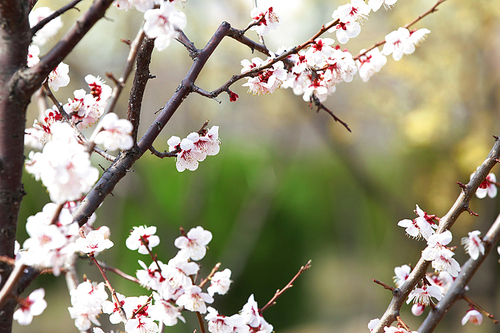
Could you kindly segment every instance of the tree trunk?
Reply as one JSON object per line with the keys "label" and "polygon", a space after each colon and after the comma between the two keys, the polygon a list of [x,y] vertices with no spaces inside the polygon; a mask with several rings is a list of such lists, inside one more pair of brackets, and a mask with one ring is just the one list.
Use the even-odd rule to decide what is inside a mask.
{"label": "tree trunk", "polygon": [[[0,255],[14,257],[14,246],[19,208],[24,193],[21,181],[24,161],[23,151],[24,147],[25,112],[30,96],[17,88],[19,78],[17,74],[20,68],[26,67],[28,45],[31,38],[28,19],[28,3],[24,1],[2,0],[0,4]],[[0,311],[0,333],[11,332],[12,328],[12,316],[16,303],[13,299]],[[0,263],[1,277],[0,287],[2,287],[10,274],[12,268],[4,263]]]}

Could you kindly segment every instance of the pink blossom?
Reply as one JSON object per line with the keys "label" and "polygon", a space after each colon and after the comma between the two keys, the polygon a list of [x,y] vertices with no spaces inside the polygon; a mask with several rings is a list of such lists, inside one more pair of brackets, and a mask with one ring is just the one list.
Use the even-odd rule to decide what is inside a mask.
{"label": "pink blossom", "polygon": [[[486,178],[479,186],[476,191],[476,196],[481,199],[486,197],[487,195],[491,198],[492,198],[496,197],[497,193],[497,189],[495,184],[496,182],[496,178],[495,174],[491,173],[486,177]],[[475,174],[475,172],[470,176],[471,180]]]}
{"label": "pink blossom", "polygon": [[[33,38],[33,43],[40,46],[43,45],[53,37],[59,30],[63,24],[60,16],[57,16],[49,22],[41,29],[37,32]],[[28,18],[29,18],[30,27],[32,28],[41,21],[47,17],[54,13],[50,8],[46,7],[40,7],[31,11]]]}
{"label": "pink blossom", "polygon": [[69,72],[69,67],[66,63],[61,62],[56,68],[49,73],[48,80],[48,84],[51,89],[55,91],[58,91],[60,87],[64,87],[68,85],[70,81]]}
{"label": "pink blossom", "polygon": [[407,304],[412,302],[427,306],[428,305],[433,304],[431,297],[436,298],[439,302],[443,296],[439,288],[435,286],[427,286],[425,285],[420,288],[416,288],[411,291],[407,299]]}
{"label": "pink blossom", "polygon": [[147,247],[151,251],[153,247],[157,246],[160,242],[160,238],[156,235],[156,227],[154,226],[149,227],[143,226],[134,227],[130,235],[126,240],[126,246],[131,250],[137,250],[141,254],[149,254]]}
{"label": "pink blossom", "polygon": [[39,288],[30,293],[30,294],[25,300],[21,300],[19,308],[15,311],[13,315],[13,319],[17,321],[21,325],[28,325],[32,322],[33,316],[41,315],[47,306],[47,302],[44,300],[45,292],[44,288]]}
{"label": "pink blossom", "polygon": [[414,303],[411,309],[412,314],[415,316],[419,316],[423,313],[425,309],[425,305],[418,303]]}
{"label": "pink blossom", "polygon": [[475,325],[479,325],[483,322],[482,321],[483,318],[481,313],[475,309],[470,309],[462,319],[461,323],[464,325],[468,322],[470,322],[474,324]]}
{"label": "pink blossom", "polygon": [[185,252],[187,256],[194,260],[200,260],[205,256],[206,252],[206,247],[211,240],[212,239],[212,235],[210,231],[204,229],[200,226],[192,229],[188,232],[186,236],[181,236],[176,239],[174,244],[178,248]]}
{"label": "pink blossom", "polygon": [[133,126],[129,120],[125,119],[118,119],[118,116],[114,113],[109,113],[102,118],[99,126],[101,126],[101,131],[95,136],[94,141],[97,144],[103,144],[105,149],[113,151],[119,149],[126,150],[132,148],[134,143],[131,135]]}
{"label": "pink blossom", "polygon": [[160,295],[156,293],[152,293],[155,300],[155,304],[149,307],[149,312],[150,316],[155,320],[161,321],[167,326],[173,326],[177,324],[178,320],[185,322],[185,320],[180,311],[182,309],[175,306],[171,303],[164,299],[160,297]]}
{"label": "pink blossom", "polygon": [[466,252],[468,252],[472,259],[476,260],[479,256],[480,252],[483,256],[485,249],[483,243],[480,237],[478,236],[482,233],[481,232],[477,230],[468,233],[469,237],[466,237],[462,238],[461,242],[464,247]]}
{"label": "pink blossom", "polygon": [[163,1],[160,6],[160,8],[147,10],[144,15],[145,22],[143,29],[148,38],[155,39],[155,47],[160,51],[169,46],[171,39],[176,37],[178,33],[177,30],[184,29],[187,23],[185,14],[177,10],[171,2]]}
{"label": "pink blossom", "polygon": [[251,27],[250,30],[255,30],[259,36],[263,36],[267,35],[271,30],[275,30],[279,24],[279,19],[278,15],[274,12],[273,7],[269,7],[268,9],[264,11],[258,8],[254,8],[249,15],[254,19],[250,24],[257,22],[260,22],[256,25]]}
{"label": "pink blossom", "polygon": [[369,5],[373,12],[376,12],[383,4],[386,9],[391,9],[396,4],[397,0],[369,0],[368,3],[368,7]]}
{"label": "pink blossom", "polygon": [[99,229],[97,230],[91,231],[86,234],[85,237],[81,237],[76,240],[76,245],[79,251],[91,255],[96,255],[101,252],[112,247],[114,245],[112,241],[108,238],[104,232],[107,229]]}
{"label": "pink blossom", "polygon": [[176,304],[182,306],[189,311],[198,312],[203,314],[207,312],[206,303],[212,303],[213,299],[210,295],[201,291],[201,288],[195,285],[192,285],[184,288],[185,293],[177,299]]}
{"label": "pink blossom", "polygon": [[216,293],[222,295],[226,294],[229,289],[230,285],[232,281],[230,279],[231,273],[230,269],[227,268],[220,272],[216,272],[211,279],[211,285],[207,288],[207,292],[208,292],[210,296],[212,296]]}
{"label": "pink blossom", "polygon": [[400,267],[397,267],[394,269],[395,275],[393,278],[395,284],[397,288],[400,288],[408,278],[411,271],[411,267],[407,265],[404,265]]}
{"label": "pink blossom", "polygon": [[[370,78],[370,77],[379,72],[386,63],[388,59],[380,52],[378,48],[374,48],[374,49],[368,52],[359,58],[356,62],[358,69],[359,74],[363,82],[367,82]],[[364,50],[361,50],[360,53],[364,53]]]}

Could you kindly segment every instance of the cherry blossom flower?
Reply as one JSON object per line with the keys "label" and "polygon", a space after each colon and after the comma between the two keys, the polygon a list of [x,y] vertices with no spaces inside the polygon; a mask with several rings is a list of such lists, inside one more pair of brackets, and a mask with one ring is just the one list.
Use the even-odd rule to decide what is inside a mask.
{"label": "cherry blossom flower", "polygon": [[32,322],[33,316],[41,315],[47,306],[47,302],[44,300],[45,292],[44,288],[39,288],[30,293],[30,295],[25,299],[20,301],[20,305],[18,309],[13,313],[13,319],[17,321],[21,325],[28,325]]}
{"label": "cherry blossom flower", "polygon": [[[368,52],[359,58],[356,62],[358,69],[359,74],[363,82],[367,82],[374,74],[378,73],[387,62],[387,58],[380,52],[378,48],[374,48],[374,49]],[[364,49],[359,52],[362,53],[365,51]]]}
{"label": "cherry blossom flower", "polygon": [[354,38],[358,36],[359,35],[361,31],[361,27],[359,23],[355,21],[351,21],[343,22],[341,21],[333,28],[328,31],[331,32],[335,31],[336,33],[337,40],[342,44],[346,44],[349,40],[350,38]]}
{"label": "cherry blossom flower", "polygon": [[[60,16],[57,16],[45,25],[42,29],[38,30],[32,40],[33,43],[40,46],[45,44],[49,40],[59,31],[63,24]],[[40,7],[31,11],[28,17],[31,28],[47,17],[54,13],[50,8],[46,7]]]}
{"label": "cherry blossom flower", "polygon": [[178,237],[174,242],[175,246],[181,250],[181,252],[185,252],[187,256],[194,260],[200,260],[205,256],[206,252],[206,247],[211,240],[212,239],[212,235],[210,231],[204,229],[200,226],[192,229],[187,233],[187,237],[183,236]]}
{"label": "cherry blossom flower", "polygon": [[340,21],[345,23],[350,22],[359,22],[361,23],[368,18],[368,15],[370,11],[370,7],[366,4],[364,0],[352,0],[351,3],[339,6],[332,14],[333,19],[339,19]]}
{"label": "cherry blossom flower", "polygon": [[479,325],[483,322],[482,321],[483,318],[481,313],[475,309],[470,309],[462,319],[461,323],[464,325],[468,322],[470,322],[474,324],[475,325]]}
{"label": "cherry blossom flower", "polygon": [[147,296],[142,296],[138,297],[129,297],[125,300],[124,307],[128,319],[125,325],[125,331],[129,333],[150,333],[158,331],[158,325],[154,321],[154,319],[149,316],[149,306],[148,301],[149,301]]}
{"label": "cherry blossom flower", "polygon": [[145,12],[144,17],[145,21],[143,29],[148,38],[155,39],[155,47],[160,51],[168,47],[171,39],[176,37],[178,33],[177,30],[184,29],[187,23],[187,20],[185,14],[177,10],[171,2],[163,1],[158,9],[150,9]]}
{"label": "cherry blossom flower", "polygon": [[155,234],[157,228],[154,226],[149,227],[143,226],[134,227],[130,235],[126,240],[126,246],[131,250],[137,250],[141,254],[148,254],[148,247],[150,251],[156,246],[160,243],[160,238]]}
{"label": "cherry blossom flower", "polygon": [[377,318],[370,320],[370,321],[367,326],[371,333],[374,329],[378,324],[380,320],[379,318]]}
{"label": "cherry blossom flower", "polygon": [[369,0],[368,3],[368,4],[373,12],[376,12],[383,4],[386,9],[391,9],[396,4],[397,0]]}
{"label": "cherry blossom flower", "polygon": [[407,299],[407,304],[413,301],[415,303],[420,304],[426,306],[433,304],[431,297],[433,297],[439,301],[443,296],[439,288],[435,286],[427,286],[425,285],[420,288],[414,288],[410,293]]}
{"label": "cherry blossom flower", "polygon": [[334,44],[334,40],[330,38],[318,38],[312,43],[310,47],[307,51],[305,55],[308,64],[312,65],[312,66],[316,65],[320,66],[324,63],[326,59],[333,55],[335,49],[331,46]]}
{"label": "cherry blossom flower", "polygon": [[76,245],[79,251],[91,255],[96,255],[101,252],[112,247],[114,245],[113,242],[106,237],[105,229],[102,230],[98,229],[99,230],[90,231],[85,237],[81,237],[76,240]]}
{"label": "cherry blossom flower", "polygon": [[273,331],[273,326],[267,323],[263,317],[259,312],[257,303],[254,299],[253,293],[249,298],[247,302],[243,307],[241,314],[245,320],[245,323],[259,332],[267,332],[269,333]]}
{"label": "cherry blossom flower", "polygon": [[400,267],[395,267],[394,272],[395,272],[395,276],[393,278],[395,284],[397,288],[400,288],[408,278],[411,271],[411,267],[407,265],[404,265]]}
{"label": "cherry blossom flower", "polygon": [[141,286],[158,291],[162,290],[161,289],[162,282],[166,279],[162,276],[158,267],[164,265],[161,261],[152,262],[149,267],[142,261],[138,260],[139,265],[144,269],[142,270],[137,270],[136,275],[140,282]]}
{"label": "cherry blossom flower", "polygon": [[167,326],[173,326],[177,324],[178,320],[185,322],[185,318],[181,315],[180,308],[175,306],[166,300],[161,298],[159,294],[153,292],[153,297],[155,300],[155,304],[149,307],[149,313],[151,317],[155,320],[161,321]]}
{"label": "cherry blossom flower", "polygon": [[231,273],[230,269],[227,268],[220,272],[216,272],[211,279],[211,284],[207,289],[208,295],[212,296],[216,293],[222,295],[226,294],[229,289],[230,285],[232,281],[230,279]]}
{"label": "cherry blossom flower", "polygon": [[[272,93],[281,86],[281,85],[287,78],[287,74],[282,61],[275,62],[272,67],[261,71],[255,77],[246,77],[247,81],[248,82],[242,85],[250,87],[248,91],[258,95]],[[243,68],[240,73],[245,73],[255,68],[260,67],[269,62],[273,58],[269,58],[265,61],[257,57],[254,57],[251,62],[245,59],[241,62]]]}
{"label": "cherry blossom flower", "polygon": [[479,253],[484,254],[485,249],[481,239],[479,236],[481,232],[477,230],[468,233],[468,237],[466,237],[462,238],[461,243],[464,247],[466,252],[468,252],[472,259],[476,260],[479,256]]}
{"label": "cherry blossom flower", "polygon": [[180,138],[176,136],[172,136],[167,142],[169,146],[169,150],[174,151],[180,148],[180,152],[176,156],[176,167],[179,172],[182,172],[187,169],[193,171],[197,169],[200,161],[204,159],[206,155],[198,151],[193,142],[193,141],[187,138],[180,140]]}
{"label": "cherry blossom flower", "polygon": [[[393,31],[384,38],[386,42],[382,51],[383,55],[389,55],[392,53],[393,57],[396,61],[400,60],[404,54],[411,54],[415,51],[415,47],[422,39],[426,34],[431,32],[427,29],[421,29],[411,33],[408,29],[404,28],[400,28],[396,31]],[[414,37],[411,37],[411,34],[416,34]]]}
{"label": "cherry blossom flower", "polygon": [[69,67],[66,63],[61,62],[54,70],[49,73],[48,79],[48,83],[49,87],[55,91],[58,91],[60,87],[64,87],[68,85],[70,81],[69,72]]}
{"label": "cherry blossom flower", "polygon": [[243,316],[236,314],[229,317],[218,314],[217,310],[211,307],[208,307],[208,313],[205,318],[208,322],[208,328],[209,332],[214,333],[229,333],[234,332],[243,333],[247,333],[250,331],[248,326],[245,324]]}
{"label": "cherry blossom flower", "polygon": [[34,45],[30,45],[28,49],[27,64],[28,67],[32,67],[37,64],[40,60],[39,58],[40,50],[38,46]]}
{"label": "cherry blossom flower", "polygon": [[165,278],[165,283],[169,284],[172,289],[176,290],[182,288],[186,288],[192,285],[192,279],[188,276],[196,274],[199,270],[199,266],[194,262],[188,262],[188,258],[185,254],[185,252],[179,251],[177,255],[173,258],[169,260],[168,265],[162,266],[162,274]]}
{"label": "cherry blossom flower", "polygon": [[434,215],[429,215],[425,212],[416,204],[416,212],[418,216],[417,218],[413,220],[405,219],[398,222],[398,226],[405,227],[406,229],[406,233],[410,236],[418,239],[422,237],[427,240],[430,239],[428,238],[436,232],[432,229],[438,226],[433,222]]}
{"label": "cherry blossom flower", "polygon": [[[486,178],[479,186],[476,191],[476,196],[481,199],[486,197],[487,195],[491,198],[492,198],[496,197],[497,193],[497,188],[495,184],[496,182],[496,178],[495,174],[491,173],[486,177]],[[475,172],[470,176],[471,180],[475,174]]]}
{"label": "cherry blossom flower", "polygon": [[99,175],[98,170],[91,165],[89,154],[82,145],[77,142],[74,131],[68,123],[56,122],[51,126],[52,140],[45,145],[42,152],[38,152],[32,155],[30,159],[26,162],[27,166],[27,171],[33,174],[37,180],[41,179],[43,184],[48,190],[51,200],[56,203],[62,203],[80,199],[83,194],[88,192],[97,180]]}
{"label": "cherry blossom flower", "polygon": [[92,323],[99,326],[101,326],[97,318],[102,312],[102,303],[107,300],[108,296],[105,290],[105,286],[103,282],[99,283],[100,284],[93,283],[87,280],[79,284],[76,289],[75,289],[70,292],[71,296],[71,301],[72,307],[68,308],[71,318],[75,319],[75,325],[79,330],[84,331],[90,329]]}
{"label": "cherry blossom flower", "polygon": [[418,303],[414,303],[411,309],[412,314],[415,316],[419,316],[423,313],[425,309],[425,305]]}
{"label": "cherry blossom flower", "polygon": [[108,314],[109,314],[109,319],[110,323],[114,324],[118,324],[125,321],[124,314],[122,314],[122,310],[125,303],[126,297],[120,293],[116,292],[116,296],[119,302],[119,304],[115,301],[113,299],[113,302],[107,300],[102,303],[102,312]]}
{"label": "cherry blossom flower", "polygon": [[177,299],[176,304],[182,306],[189,311],[198,312],[203,314],[207,312],[206,303],[212,303],[214,299],[210,295],[201,291],[201,288],[195,285],[192,285],[184,288],[185,293]]}
{"label": "cherry blossom flower", "polygon": [[428,261],[432,261],[432,266],[437,272],[445,271],[456,277],[460,270],[460,266],[456,260],[452,258],[454,253],[445,246],[452,240],[452,233],[448,230],[440,234],[435,234],[429,237],[428,241],[428,245],[422,252],[422,258]]}
{"label": "cherry blossom flower", "polygon": [[108,113],[100,121],[101,131],[95,136],[94,141],[97,144],[103,144],[105,149],[113,151],[119,149],[126,150],[132,148],[134,143],[131,135],[133,127],[132,123],[126,119],[118,119],[118,116],[114,113]]}
{"label": "cherry blossom flower", "polygon": [[263,36],[267,35],[271,30],[275,30],[279,24],[279,19],[278,15],[274,12],[273,7],[269,7],[266,11],[264,11],[258,8],[254,8],[249,15],[254,19],[250,24],[254,23],[259,22],[258,24],[251,27],[250,30],[255,30],[259,36]]}

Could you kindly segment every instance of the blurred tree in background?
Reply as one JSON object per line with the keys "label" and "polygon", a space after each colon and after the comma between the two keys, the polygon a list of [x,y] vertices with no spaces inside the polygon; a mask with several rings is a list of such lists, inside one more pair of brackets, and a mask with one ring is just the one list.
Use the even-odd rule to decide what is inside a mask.
{"label": "blurred tree in background", "polygon": [[[98,257],[134,276],[140,256],[125,249],[125,239],[132,226],[155,224],[162,241],[158,255],[166,259],[176,254],[172,241],[179,235],[179,227],[189,228],[201,225],[215,235],[204,264],[222,262],[222,267],[231,267],[234,283],[227,296],[215,300],[220,312],[235,313],[246,301],[251,290],[260,304],[267,302],[278,288],[282,288],[308,259],[313,259],[313,266],[265,315],[277,332],[365,332],[368,321],[382,314],[390,300],[390,293],[372,282],[373,277],[390,284],[394,267],[416,262],[426,244],[407,239],[397,222],[404,218],[412,218],[416,203],[427,212],[443,216],[461,192],[455,181],[467,182],[470,175],[485,158],[493,143],[492,134],[500,135],[500,6],[493,0],[475,1],[453,0],[445,3],[438,13],[425,18],[417,27],[426,27],[432,32],[414,54],[396,62],[390,58],[380,74],[364,84],[357,76],[351,84],[341,84],[326,103],[335,114],[348,123],[353,132],[349,133],[324,112],[317,113],[289,90],[276,91],[272,96],[250,96],[239,83],[232,87],[241,96],[236,103],[210,101],[200,96],[193,96],[184,103],[154,145],[159,150],[168,149],[166,142],[170,136],[187,134],[207,119],[220,126],[221,151],[217,157],[204,162],[196,172],[177,173],[173,159],[161,160],[151,155],[140,160],[97,212],[97,223],[110,226],[115,248]],[[72,96],[72,91],[81,86],[87,73],[104,77],[104,72],[119,72],[128,49],[119,39],[132,39],[143,19],[133,11],[124,13],[112,8],[66,60],[73,72],[71,85],[59,91],[58,96]],[[316,32],[321,24],[330,20],[332,10],[344,2],[334,1],[259,1],[259,6],[273,6],[283,22],[276,32],[266,37],[266,45],[271,49],[300,43]],[[175,89],[192,62],[181,44],[173,43],[166,51],[153,53],[152,74],[157,76],[147,87],[141,123],[148,126]],[[189,24],[185,30],[197,45],[203,45],[223,19],[242,29],[250,20],[251,0],[190,1],[185,9]],[[402,1],[390,12],[380,11],[365,23],[362,34],[348,45],[354,54],[380,40],[388,33],[409,22],[432,5],[435,0]],[[226,39],[205,68],[197,83],[208,90],[214,89],[241,70],[240,60],[252,57],[247,47]],[[42,276],[34,284],[33,288],[43,284],[47,290],[48,313],[36,319],[37,331],[64,332],[75,329],[65,309],[70,304],[67,291],[59,293],[49,289],[66,288],[61,278]],[[495,254],[481,267],[470,287],[473,298],[495,315],[500,316],[499,266]],[[472,200],[472,208],[480,217],[462,216],[454,228],[455,242],[472,229],[484,230],[500,209],[497,199]],[[464,301],[452,309],[435,332],[497,332],[498,328],[486,320],[480,327],[460,326],[460,319],[468,308]],[[41,210],[48,198],[44,188],[26,174],[23,181],[28,194],[23,200],[20,222]],[[167,329],[172,332],[193,332],[196,321],[187,314],[188,324]],[[418,327],[420,319],[412,316],[407,305],[404,309],[409,327]],[[137,287],[116,277],[113,282],[116,289]],[[60,7],[65,2],[39,0],[39,6]],[[71,22],[81,14],[72,10],[61,18]],[[127,101],[123,97],[116,112],[124,117]],[[464,262],[467,256],[459,246],[456,255],[458,262]],[[15,325],[16,333],[34,329]],[[24,240],[24,228],[20,226],[17,239]],[[28,124],[37,116],[33,105]],[[211,267],[201,267],[206,275]],[[53,326],[55,315],[60,325]]]}

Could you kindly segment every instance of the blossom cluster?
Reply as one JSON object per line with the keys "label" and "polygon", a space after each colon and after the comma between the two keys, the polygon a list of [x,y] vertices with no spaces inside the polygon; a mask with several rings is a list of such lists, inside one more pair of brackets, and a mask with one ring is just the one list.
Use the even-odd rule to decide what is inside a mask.
{"label": "blossom cluster", "polygon": [[172,136],[167,142],[169,146],[169,151],[175,154],[176,158],[176,167],[179,172],[181,172],[187,169],[193,171],[198,168],[199,162],[204,161],[207,156],[213,156],[219,153],[220,149],[220,141],[218,135],[219,126],[212,126],[209,130],[203,129],[198,132],[192,132],[185,138],[181,140],[180,137]]}
{"label": "blossom cluster", "polygon": [[[406,28],[400,28],[386,36],[382,52],[376,47],[368,51],[362,49],[359,55],[355,57],[346,49],[342,49],[340,45],[335,45],[334,38],[318,38],[308,43],[307,47],[300,49],[298,53],[289,52],[288,56],[281,61],[276,61],[276,57],[288,52],[284,49],[278,50],[275,55],[265,60],[256,57],[250,61],[246,59],[241,62],[242,68],[241,73],[247,73],[257,68],[265,68],[246,77],[247,81],[243,86],[248,86],[251,93],[256,94],[265,94],[272,93],[278,88],[292,88],[296,95],[302,95],[304,101],[309,102],[315,101],[324,102],[330,94],[335,92],[337,84],[341,82],[351,82],[357,72],[363,81],[367,82],[369,78],[380,71],[387,61],[387,56],[392,54],[394,60],[400,60],[404,54],[410,54],[414,52],[416,47],[430,31],[428,29],[410,30]],[[360,34],[362,24],[368,17],[370,11],[376,11],[383,5],[387,8],[394,6],[397,0],[371,0],[367,3],[363,0],[352,0],[351,3],[339,6],[332,14],[333,21],[325,25],[330,27],[329,32],[335,32],[338,43],[343,45]],[[251,14],[254,20],[252,28],[261,36],[276,28],[278,20],[271,19],[277,16],[272,7],[265,11],[254,9]]]}
{"label": "blossom cluster", "polygon": [[200,227],[193,228],[175,240],[174,244],[179,250],[177,254],[165,264],[156,258],[152,251],[161,242],[156,234],[156,227],[135,226],[126,241],[126,247],[142,254],[149,254],[153,260],[149,266],[139,259],[140,269],[135,273],[141,285],[151,291],[151,296],[126,296],[117,292],[110,302],[102,282],[98,284],[84,281],[71,294],[72,305],[69,309],[71,317],[75,319],[75,325],[80,330],[89,330],[93,324],[99,326],[98,316],[103,313],[107,313],[111,324],[124,324],[125,332],[159,332],[160,325],[173,326],[179,321],[186,322],[181,312],[185,310],[205,314],[209,332],[214,333],[223,333],[227,332],[244,333],[255,332],[270,333],[274,329],[260,314],[257,302],[252,294],[239,313],[229,316],[220,315],[215,308],[206,305],[213,303],[215,294],[225,295],[231,283],[231,271],[227,268],[208,277],[211,282],[205,293],[202,288],[205,283],[195,284],[195,278],[199,273],[200,267],[195,261],[201,260],[205,256],[207,247],[212,238],[212,233]]}
{"label": "blossom cluster", "polygon": [[144,13],[144,24],[143,29],[147,37],[155,40],[155,48],[160,51],[166,49],[169,45],[171,40],[177,37],[180,30],[184,29],[187,23],[186,17],[184,13],[175,8],[175,4],[183,4],[186,0],[165,1],[159,0],[115,0],[114,3],[117,8],[127,10],[133,8]]}

